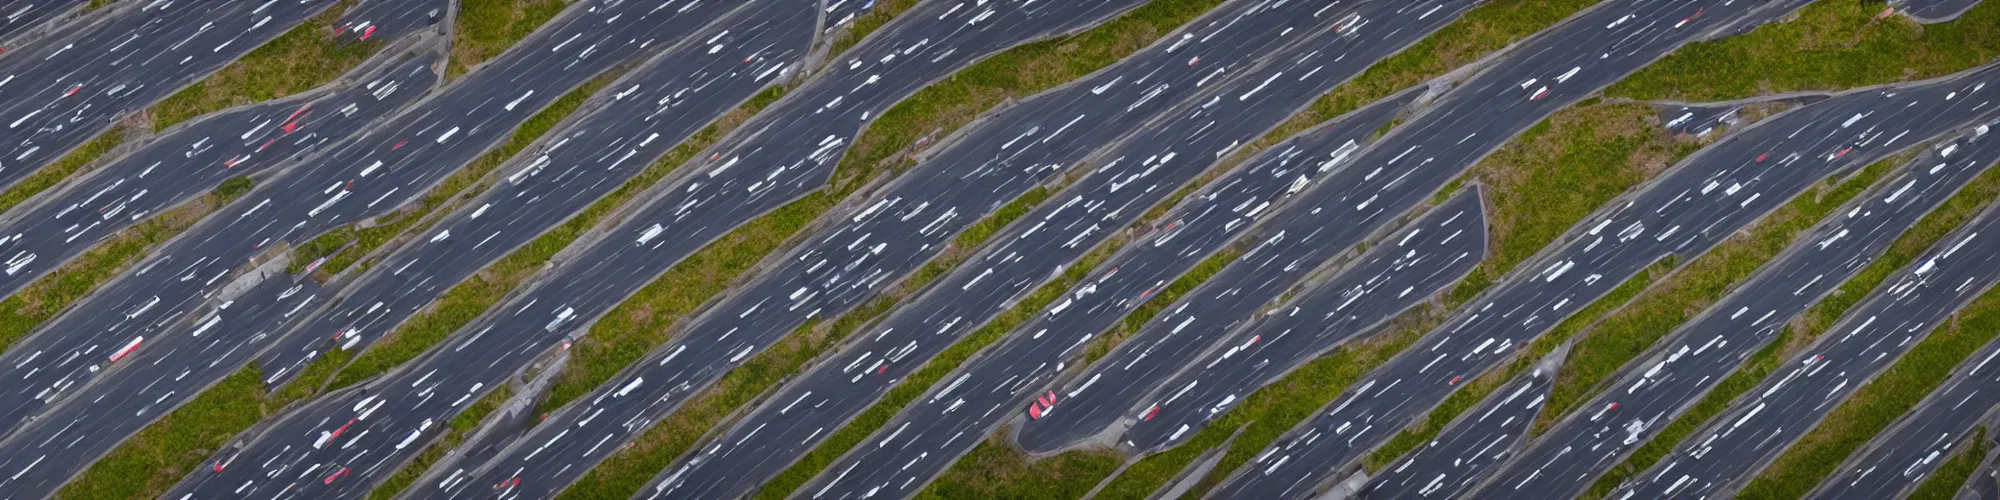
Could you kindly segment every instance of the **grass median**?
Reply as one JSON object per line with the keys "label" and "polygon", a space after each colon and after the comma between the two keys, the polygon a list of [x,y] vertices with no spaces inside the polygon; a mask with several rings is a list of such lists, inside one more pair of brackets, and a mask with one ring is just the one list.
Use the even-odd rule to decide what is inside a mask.
{"label": "grass median", "polygon": [[1875,19],[1882,8],[1881,2],[1821,0],[1801,8],[1795,20],[1764,25],[1744,35],[1690,44],[1604,91],[1608,95],[1645,99],[1673,99],[1698,102],[1728,100],[1782,92],[1836,90],[1942,76],[1984,64],[2000,53],[2000,9],[2000,2],[1981,2],[1957,20],[1924,26],[1903,16]]}

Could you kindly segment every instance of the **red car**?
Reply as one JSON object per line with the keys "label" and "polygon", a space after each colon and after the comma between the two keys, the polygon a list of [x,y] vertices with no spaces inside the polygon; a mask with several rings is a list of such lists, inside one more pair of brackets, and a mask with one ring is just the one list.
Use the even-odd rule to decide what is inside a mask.
{"label": "red car", "polygon": [[1039,419],[1046,415],[1058,399],[1054,391],[1050,391],[1038,398],[1035,403],[1030,406],[1029,413],[1030,419]]}

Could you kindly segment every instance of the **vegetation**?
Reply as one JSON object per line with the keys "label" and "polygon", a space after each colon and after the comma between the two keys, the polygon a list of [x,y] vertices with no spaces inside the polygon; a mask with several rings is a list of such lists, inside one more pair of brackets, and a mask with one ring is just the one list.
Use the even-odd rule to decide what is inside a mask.
{"label": "vegetation", "polygon": [[149,112],[155,132],[198,116],[232,107],[277,99],[327,84],[374,55],[383,45],[381,40],[354,42],[330,35],[339,18],[356,0],[344,0],[300,25],[255,49],[228,66],[154,105]]}
{"label": "vegetation", "polygon": [[447,68],[447,78],[454,79],[481,63],[503,52],[556,16],[569,4],[570,0],[457,0],[458,10],[455,17],[451,61]]}
{"label": "vegetation", "polygon": [[1923,26],[1903,16],[1875,19],[1882,7],[1879,2],[1819,1],[1801,8],[1795,21],[1767,24],[1743,35],[1690,44],[1606,90],[1605,94],[1643,99],[1675,99],[1689,101],[1718,101],[1782,92],[1835,90],[1941,76],[1984,64],[2000,54],[2000,31],[1991,28],[2000,24],[2000,4],[1982,2],[1954,21]]}

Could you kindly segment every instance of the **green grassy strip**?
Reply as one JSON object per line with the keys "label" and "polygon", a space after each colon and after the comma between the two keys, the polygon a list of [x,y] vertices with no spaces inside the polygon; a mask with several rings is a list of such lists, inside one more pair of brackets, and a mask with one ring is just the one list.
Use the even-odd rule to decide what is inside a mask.
{"label": "green grassy strip", "polygon": [[115,233],[91,249],[0,302],[0,352],[95,289],[100,284],[116,276],[145,257],[150,250],[198,222],[205,216],[233,199],[219,189],[216,193],[208,194],[141,223]]}
{"label": "green grassy strip", "polygon": [[1953,448],[1957,452],[1948,462],[1941,466],[1919,485],[1907,499],[1911,500],[1951,500],[1974,473],[1989,451],[1990,445],[1986,438],[1987,430],[1984,426],[1977,426],[1966,444]]}
{"label": "green grassy strip", "polygon": [[1800,498],[1836,468],[1848,456],[1912,408],[1952,374],[1967,357],[2000,334],[2000,287],[1983,293],[1922,341],[1888,369],[1859,389],[1761,473],[1739,494],[1739,498]]}
{"label": "green grassy strip", "polygon": [[[1147,4],[1088,31],[1072,36],[1029,44],[995,55],[923,90],[891,108],[859,138],[838,169],[829,187],[739,228],[719,242],[690,257],[600,320],[575,347],[576,354],[543,408],[555,408],[603,383],[625,366],[664,342],[676,322],[804,226],[802,220],[818,216],[883,170],[908,168],[899,154],[927,136],[941,135],[966,123],[980,111],[1010,98],[1021,98],[1090,73],[1141,48],[1177,26],[1210,9],[1217,0],[1163,0]],[[568,499],[629,495],[677,457],[734,408],[750,401],[892,307],[894,299],[879,296],[824,328],[817,322],[807,325],[730,374],[590,472],[562,495]],[[906,280],[901,296],[940,276],[975,246],[1050,193],[1037,188],[956,237],[953,249]]]}
{"label": "green grassy strip", "polygon": [[339,371],[333,382],[334,387],[344,387],[368,379],[415,358],[470,322],[502,299],[523,281],[541,270],[563,249],[596,226],[604,216],[668,175],[684,162],[711,145],[745,119],[778,99],[786,90],[780,87],[772,87],[754,96],[745,104],[697,133],[651,164],[642,172],[566,221],[455,286],[426,311],[368,349]]}
{"label": "green grassy strip", "polygon": [[329,35],[341,16],[356,0],[343,0],[337,4],[249,53],[200,82],[194,84],[154,105],[149,112],[155,132],[199,116],[231,107],[273,100],[317,87],[332,81],[374,55],[383,45],[381,39],[354,43]]}
{"label": "green grassy strip", "polygon": [[337,228],[293,248],[294,256],[288,270],[292,274],[300,273],[314,260],[330,256],[315,272],[315,277],[323,280],[341,272],[400,235],[420,233],[435,221],[429,219],[432,214],[447,213],[457,205],[461,195],[482,192],[493,183],[494,179],[487,179],[487,174],[532,144],[576,110],[591,96],[624,73],[623,67],[604,73],[567,93],[522,123],[506,141],[456,171],[425,194],[417,203],[377,218],[379,223],[373,227],[362,228],[352,223]]}
{"label": "green grassy strip", "polygon": [[58,491],[56,498],[86,500],[121,498],[150,498],[159,496],[221,447],[240,430],[247,428],[276,411],[279,406],[265,404],[260,371],[253,366],[244,368],[130,438]]}
{"label": "green grassy strip", "polygon": [[1981,2],[1955,21],[1923,26],[1903,16],[1874,19],[1883,7],[1881,2],[1817,1],[1801,9],[1796,20],[1765,25],[1747,34],[1688,45],[1606,90],[1605,94],[1643,99],[1676,99],[1690,101],[1720,101],[1788,91],[1835,90],[1941,76],[1984,64],[2000,53],[2000,8],[1995,2]]}
{"label": "green grassy strip", "polygon": [[[1862,175],[1795,199],[1713,249],[1641,299],[1595,327],[1582,338],[1568,356],[1547,404],[1534,425],[1531,435],[1538,435],[1599,391],[1612,375],[1652,347],[1654,343],[1709,307],[1756,273],[1762,266],[1792,244],[1795,238],[1853,199],[1890,170],[1907,162],[1914,153],[1877,161],[1862,171]],[[2000,170],[1993,170],[1975,180],[1967,191],[1941,207],[1941,212],[1964,214],[2000,194]]]}
{"label": "green grassy strip", "polygon": [[416,457],[399,468],[398,472],[373,489],[366,497],[370,500],[388,500],[401,493],[412,485],[434,464],[445,457],[446,453],[457,448],[470,433],[488,416],[499,409],[513,394],[512,384],[508,384],[490,392],[453,419],[448,433],[429,445]]}
{"label": "green grassy strip", "polygon": [[447,67],[447,77],[452,80],[464,74],[471,68],[501,53],[529,35],[560,13],[570,2],[566,0],[458,0],[458,11],[454,19],[451,60]]}
{"label": "green grassy strip", "polygon": [[99,167],[98,159],[124,143],[130,133],[125,126],[116,126],[49,165],[41,168],[0,194],[0,213],[6,212],[86,168]]}

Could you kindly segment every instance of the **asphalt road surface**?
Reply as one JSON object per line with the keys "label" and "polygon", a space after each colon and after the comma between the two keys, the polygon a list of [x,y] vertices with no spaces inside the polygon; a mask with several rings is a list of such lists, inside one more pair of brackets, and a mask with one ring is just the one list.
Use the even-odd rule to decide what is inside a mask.
{"label": "asphalt road surface", "polygon": [[[1661,341],[1636,363],[1628,363],[1606,392],[1592,398],[1540,436],[1519,458],[1500,468],[1482,496],[1539,498],[1552,494],[1578,494],[1693,405],[1775,337],[1786,324],[1867,267],[1905,231],[2000,158],[2000,141],[1989,140],[1967,146],[1962,139],[1933,149],[1905,165],[1904,169],[1806,232],[1744,284]],[[1639,432],[1619,431],[1635,420],[1643,423]],[[1949,157],[1937,154],[1945,147],[1953,148]],[[1890,100],[1882,110],[1900,105]]]}
{"label": "asphalt road surface", "polygon": [[[451,86],[344,146],[297,165],[170,243],[4,355],[10,376],[25,379],[21,390],[0,394],[8,406],[25,404],[44,387],[71,388],[118,369],[115,360],[146,350],[196,371],[195,375],[151,384],[149,396],[163,398],[190,393],[227,373],[216,361],[254,353],[270,332],[236,329],[221,312],[262,280],[276,278],[277,270],[257,270],[225,281],[260,252],[305,240],[345,222],[388,211],[414,197],[448,173],[472,160],[557,96],[602,71],[649,50],[666,48],[657,35],[683,36],[713,19],[719,10],[691,4],[686,11],[626,4],[613,8],[571,9],[518,46],[462,77]],[[310,303],[317,295],[276,294],[287,310]],[[169,329],[189,329],[190,335],[160,335]]]}
{"label": "asphalt road surface", "polygon": [[1414,498],[1452,498],[1476,484],[1484,471],[1514,455],[1540,413],[1555,384],[1557,374],[1567,350],[1566,345],[1542,360],[1532,369],[1493,391],[1484,401],[1462,413],[1432,440],[1391,464],[1369,480],[1356,496],[1363,498],[1401,499]]}
{"label": "asphalt road surface", "polygon": [[13,38],[86,4],[88,0],[25,0],[0,7],[0,57],[4,57],[8,48],[4,44]]}
{"label": "asphalt road surface", "polygon": [[1803,351],[1685,440],[1652,467],[1610,494],[1606,498],[1659,498],[1733,494],[1843,401],[1926,337],[1932,329],[2000,279],[2000,212],[1991,210],[1946,237],[1910,265],[1898,271]]}
{"label": "asphalt road surface", "polygon": [[[127,228],[209,191],[229,178],[259,176],[350,138],[369,124],[409,106],[439,82],[429,66],[442,60],[442,55],[419,51],[387,51],[331,84],[300,95],[219,112],[175,126],[134,151],[10,210],[0,228],[0,255],[5,255],[5,282],[0,284],[0,292],[13,294]],[[0,410],[0,422],[6,422],[8,410]]]}
{"label": "asphalt road surface", "polygon": [[[1380,3],[1331,9],[1320,3],[1258,10],[1247,16],[1234,16],[1226,30],[1279,34],[1281,47],[1253,57],[1224,58],[1225,52],[1199,56],[1203,61],[1262,60],[1271,62],[1237,70],[1228,78],[1210,82],[1208,92],[1191,98],[1100,157],[1111,159],[1074,185],[993,237],[998,245],[980,251],[922,295],[890,312],[887,319],[776,394],[720,436],[681,466],[669,468],[663,483],[671,496],[701,498],[734,496],[752,489],[814,447],[819,439],[872,404],[909,373],[1013,305],[1022,296],[1062,273],[1063,269],[1243,143],[1255,139],[1334,86],[1456,17],[1441,4]],[[1191,266],[1222,243],[1201,238],[1238,216],[1251,217],[1304,185],[1292,172],[1236,177],[1206,195],[1228,200],[1209,204],[1205,211],[1159,229],[1167,234],[1191,233],[1173,244],[1188,245],[1175,255]],[[790,284],[766,295],[746,294],[738,305],[769,298],[774,304],[811,291]],[[836,255],[847,238],[837,238],[812,251]],[[795,399],[810,409],[803,418],[780,406]],[[1391,36],[1364,39],[1376,23]],[[914,262],[887,275],[894,280],[916,268]],[[904,241],[900,235],[922,230],[889,231],[887,241]],[[912,229],[924,220],[896,213]],[[616,390],[616,381],[601,389]],[[790,331],[771,331],[772,338]],[[1213,36],[1193,33],[1196,40]]]}
{"label": "asphalt road surface", "polygon": [[878,486],[917,491],[975,445],[993,428],[1018,414],[1007,410],[1038,393],[1073,360],[1082,355],[1090,341],[1152,298],[1168,283],[1219,249],[1236,241],[1262,215],[1285,209],[1289,193],[1262,209],[1257,208],[1271,196],[1272,184],[1305,177],[1310,185],[1323,184],[1323,166],[1330,171],[1340,163],[1333,154],[1352,140],[1355,148],[1368,141],[1374,130],[1389,122],[1416,94],[1408,92],[1330,121],[1263,152],[1169,212],[1168,222],[1130,243],[1098,265],[1096,270],[1055,302],[943,379],[953,382],[935,387],[864,441],[877,443],[892,433],[905,438],[901,447],[858,447],[828,467],[801,490],[817,497],[851,497]]}
{"label": "asphalt road surface", "polygon": [[2000,341],[1990,343],[1971,355],[1954,370],[1953,376],[1916,406],[1901,416],[1893,426],[1878,434],[1858,452],[1850,455],[1835,474],[1826,478],[1809,497],[1904,498],[1954,456],[1954,452],[1970,453],[1953,449],[1967,443],[1976,425],[1989,422],[2000,394],[1992,390],[2000,384],[1993,361],[2000,352]]}
{"label": "asphalt road surface", "polygon": [[[661,222],[710,233],[675,233],[659,240],[678,244],[665,253],[628,242],[643,231],[619,229],[596,245],[585,244],[576,260],[589,267],[562,267],[505,309],[521,314],[547,294],[566,300],[593,300],[562,306],[607,309],[713,236],[768,208],[824,183],[845,143],[867,121],[861,120],[975,59],[1022,42],[1082,27],[1124,10],[1129,4],[1094,3],[1062,5],[996,5],[950,13],[951,6],[922,6],[904,17],[922,23],[893,23],[854,49],[858,55],[834,61],[833,72],[795,91],[728,138],[713,155],[683,167],[683,182],[667,183],[659,196],[672,198],[695,197],[686,204],[658,202],[627,219],[627,225]],[[287,426],[320,427],[309,421],[361,396],[349,393],[328,398],[276,423],[278,430],[252,445],[241,456],[285,456],[271,467],[315,469],[308,456],[323,455],[353,469],[335,489],[372,484],[384,465],[393,466],[409,455],[389,450],[403,437],[441,430],[420,421],[455,414],[457,406],[429,398],[438,384],[473,387],[466,392],[471,398],[566,338],[550,332],[576,323],[575,313],[551,326],[542,307],[533,307],[533,323],[495,316],[474,323],[446,342],[451,348],[396,373],[372,387],[388,391],[368,409],[391,403],[376,420],[356,427],[358,443],[320,451],[308,446],[318,438],[311,430],[286,431]],[[197,474],[183,489],[231,491],[241,483],[228,470],[219,475]],[[568,482],[530,483],[530,488],[559,488]],[[588,468],[545,471],[552,475],[579,474]],[[571,282],[572,272],[606,273]],[[426,383],[422,388],[398,385],[409,378]],[[339,475],[339,468],[323,468],[316,474]],[[260,483],[252,488],[284,488],[284,484]],[[739,165],[744,155],[751,155],[754,163]],[[372,452],[365,463],[351,458]],[[1032,23],[1041,19],[1058,19],[1061,23]]]}
{"label": "asphalt road surface", "polygon": [[[1318,191],[1310,205],[1342,208],[1300,213],[1281,227],[1309,228],[1324,237],[1313,245],[1297,245],[1278,255],[1323,251],[1322,246],[1349,247],[1425,199],[1480,158],[1548,114],[1596,90],[1706,30],[1727,29],[1732,16],[1783,5],[1736,2],[1733,6],[1701,5],[1709,2],[1618,2],[1599,5],[1575,18],[1524,43],[1513,55],[1500,58],[1491,69],[1476,76],[1360,154],[1353,169],[1342,175],[1361,178],[1331,183],[1344,188]],[[1152,345],[1129,342],[1099,363],[1100,368],[1117,366],[1120,378],[1099,380],[1113,387],[1144,387],[1148,392],[1131,391],[1123,401],[1100,396],[1081,408],[1071,408],[1068,422],[1078,422],[1077,413],[1087,413],[1088,425],[1030,424],[1017,439],[1027,450],[1048,451],[1076,443],[1126,417],[1141,417],[1130,411],[1145,397],[1163,389],[1163,380],[1191,363],[1195,355],[1219,349],[1205,339],[1172,337]],[[1172,416],[1135,421],[1123,439],[1134,448],[1149,451],[1187,434],[1179,426],[1196,424],[1210,416],[1196,415]],[[1186,409],[1215,404],[1229,395],[1226,391]],[[1144,358],[1148,369],[1127,369],[1124,365]]]}
{"label": "asphalt road surface", "polygon": [[333,4],[334,0],[302,0],[298,1],[156,2],[130,2],[105,8],[121,9],[9,50],[0,60],[0,133],[0,185],[10,185],[55,160],[104,131],[128,114],[141,110],[212,73]]}

